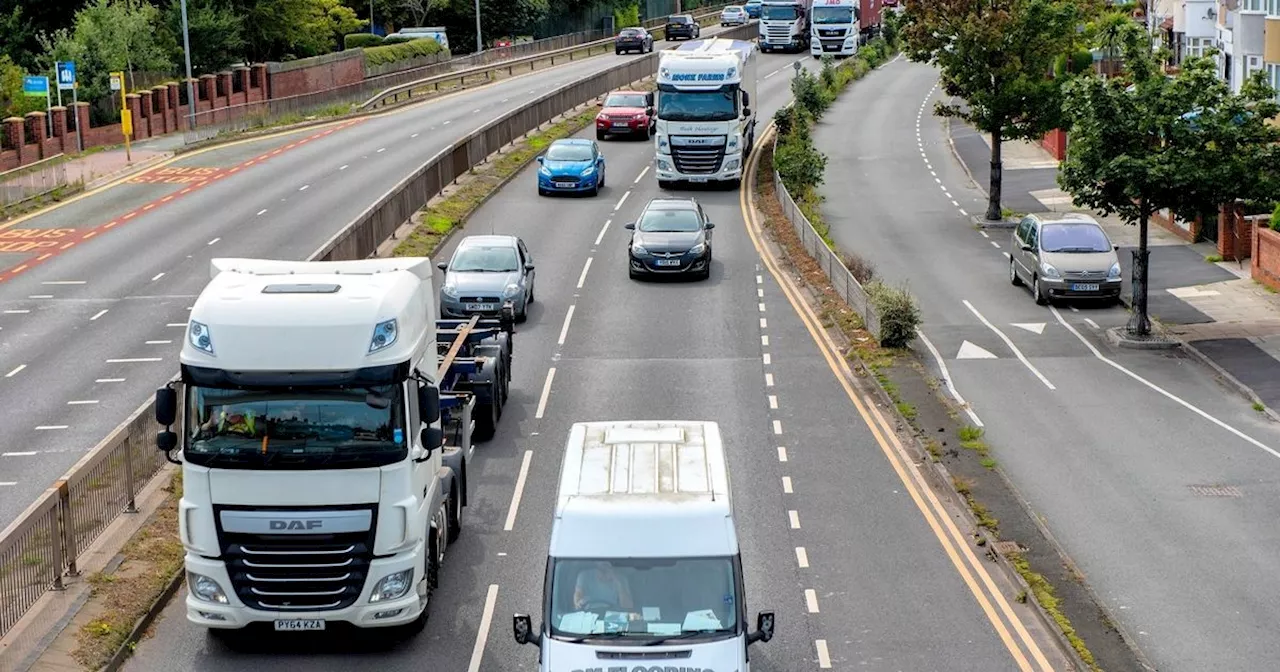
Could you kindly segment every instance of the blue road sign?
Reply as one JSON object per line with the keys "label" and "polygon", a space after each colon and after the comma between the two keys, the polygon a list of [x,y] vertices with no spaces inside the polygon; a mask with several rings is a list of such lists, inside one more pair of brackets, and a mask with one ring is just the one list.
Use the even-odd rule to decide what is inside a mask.
{"label": "blue road sign", "polygon": [[23,85],[23,94],[29,96],[47,96],[49,92],[49,82],[47,77],[39,76],[24,76]]}
{"label": "blue road sign", "polygon": [[57,80],[59,89],[64,90],[74,89],[76,85],[76,70],[74,62],[56,62],[56,70]]}

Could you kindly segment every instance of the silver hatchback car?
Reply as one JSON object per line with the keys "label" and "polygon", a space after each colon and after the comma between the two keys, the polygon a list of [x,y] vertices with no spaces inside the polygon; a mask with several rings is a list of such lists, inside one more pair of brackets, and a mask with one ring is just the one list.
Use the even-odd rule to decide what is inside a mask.
{"label": "silver hatchback car", "polygon": [[1029,284],[1036,304],[1045,305],[1056,298],[1087,298],[1118,302],[1122,285],[1121,270],[1117,253],[1118,249],[1095,219],[1086,214],[1070,213],[1054,220],[1034,215],[1025,216],[1013,231],[1009,274],[1012,285]]}

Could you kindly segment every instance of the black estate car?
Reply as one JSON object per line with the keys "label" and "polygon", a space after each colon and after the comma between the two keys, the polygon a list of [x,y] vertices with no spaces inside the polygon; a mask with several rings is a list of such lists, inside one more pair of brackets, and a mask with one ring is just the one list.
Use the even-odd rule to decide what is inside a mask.
{"label": "black estate car", "polygon": [[665,27],[665,38],[670,41],[679,38],[692,39],[700,37],[700,26],[691,14],[681,14],[668,17]]}
{"label": "black estate car", "polygon": [[615,38],[615,53],[620,55],[632,51],[636,51],[643,54],[653,51],[654,41],[653,36],[645,29],[641,27],[623,28]]}

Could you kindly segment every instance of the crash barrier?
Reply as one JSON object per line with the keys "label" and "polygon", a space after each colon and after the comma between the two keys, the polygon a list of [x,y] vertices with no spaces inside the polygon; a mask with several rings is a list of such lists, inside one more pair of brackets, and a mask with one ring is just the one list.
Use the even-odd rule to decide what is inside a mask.
{"label": "crash barrier", "polygon": [[57,155],[4,172],[0,172],[0,209],[26,201],[49,193],[68,184],[66,159],[61,153]]}
{"label": "crash barrier", "polygon": [[[853,275],[810,222],[791,197],[778,172],[773,170],[773,181],[777,199],[785,215],[795,230],[806,252],[818,265],[829,281],[833,290],[863,319],[864,328],[880,342],[880,319],[867,291]],[[777,137],[775,133],[773,142],[776,150]]]}
{"label": "crash barrier", "polygon": [[[397,100],[391,92],[407,87],[411,93],[427,87],[434,93],[443,85],[453,84],[463,87],[475,81],[491,81],[496,73],[528,67],[531,71],[538,64],[550,61],[547,66],[606,52],[613,43],[613,37],[566,46],[561,38],[550,38],[532,43],[502,47],[408,70],[367,78],[359,82],[320,91],[241,104],[196,115],[195,126],[183,131],[184,146],[199,143],[220,135],[265,127],[276,121],[293,116],[303,119],[327,108],[355,105],[362,111],[394,104]],[[700,23],[717,16],[723,5],[719,5],[707,14],[694,14]],[[391,94],[394,100],[381,102]]]}
{"label": "crash barrier", "polygon": [[[77,558],[120,514],[135,512],[135,497],[164,466],[166,457],[155,448],[154,402],[149,400],[96,446],[0,534],[0,637],[9,631],[47,590],[64,590],[64,577],[78,575]],[[570,110],[618,88],[655,75],[659,52],[654,52],[546,93],[525,106],[500,117],[436,154],[410,176],[404,179],[307,259],[314,261],[366,259],[406,221],[446,187],[501,148]],[[725,37],[744,40],[755,33],[751,24],[726,31]]]}

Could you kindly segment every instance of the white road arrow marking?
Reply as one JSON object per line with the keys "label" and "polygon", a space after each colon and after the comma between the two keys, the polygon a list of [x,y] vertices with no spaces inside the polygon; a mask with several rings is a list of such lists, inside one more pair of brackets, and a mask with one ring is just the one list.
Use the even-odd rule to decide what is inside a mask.
{"label": "white road arrow marking", "polygon": [[1047,323],[1011,323],[1011,325],[1037,334],[1042,335]]}
{"label": "white road arrow marking", "polygon": [[962,344],[955,359],[995,359],[999,357],[989,351],[966,340]]}

